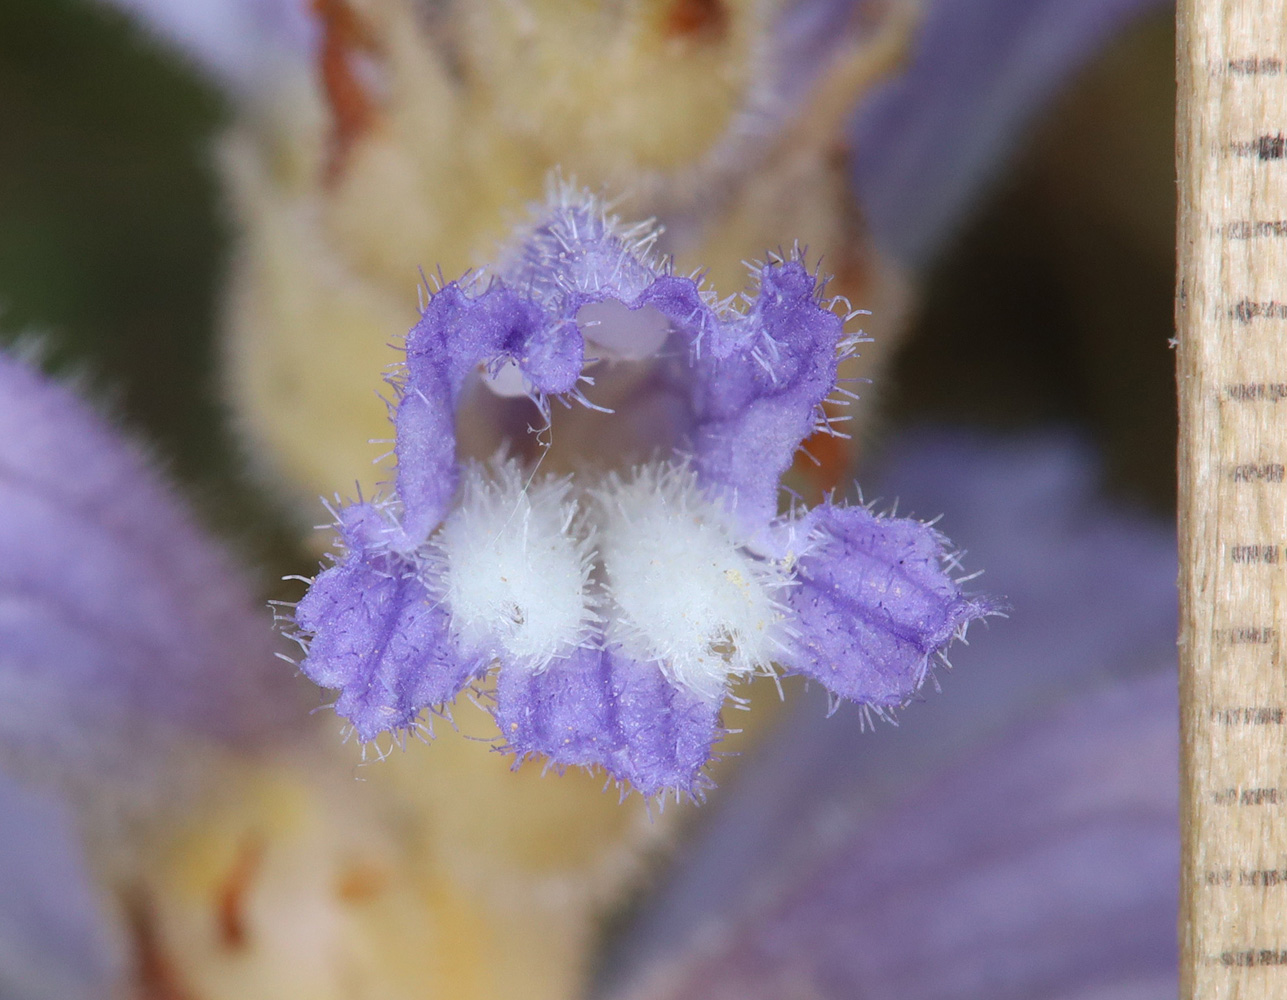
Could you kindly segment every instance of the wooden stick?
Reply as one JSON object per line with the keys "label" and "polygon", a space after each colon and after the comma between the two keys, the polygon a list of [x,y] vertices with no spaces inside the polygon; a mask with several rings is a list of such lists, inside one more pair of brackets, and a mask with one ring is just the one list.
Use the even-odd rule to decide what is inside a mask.
{"label": "wooden stick", "polygon": [[1176,318],[1178,347],[1181,599],[1181,731],[1182,743],[1181,996],[1187,1000],[1287,998],[1287,665],[1282,659],[1287,603],[1287,182],[1287,20],[1287,0],[1180,0],[1177,15],[1179,238]]}

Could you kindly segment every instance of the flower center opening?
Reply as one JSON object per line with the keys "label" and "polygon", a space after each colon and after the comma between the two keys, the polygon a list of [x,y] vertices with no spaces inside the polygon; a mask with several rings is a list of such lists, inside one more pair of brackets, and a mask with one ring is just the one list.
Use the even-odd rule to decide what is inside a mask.
{"label": "flower center opening", "polygon": [[653,306],[648,305],[632,310],[620,301],[610,299],[580,307],[576,315],[576,321],[587,343],[587,355],[593,354],[606,360],[637,361],[652,357],[659,352],[671,331],[668,319]]}
{"label": "flower center opening", "polygon": [[530,387],[516,363],[507,360],[490,371],[480,367],[478,382],[468,391],[457,420],[457,446],[460,457],[482,462],[502,450],[524,463],[539,463],[542,472],[564,475],[592,467],[623,471],[680,445],[688,406],[674,380],[663,371],[662,353],[673,330],[668,319],[651,304],[633,310],[616,299],[581,306],[575,318],[585,342],[586,374],[580,389],[591,406],[550,401],[550,430],[538,435],[546,420],[528,397]]}

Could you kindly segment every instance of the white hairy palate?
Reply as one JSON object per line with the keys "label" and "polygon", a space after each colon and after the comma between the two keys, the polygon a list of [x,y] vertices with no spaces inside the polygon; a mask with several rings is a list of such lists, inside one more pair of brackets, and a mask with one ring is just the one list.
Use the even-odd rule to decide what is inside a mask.
{"label": "white hairy palate", "polygon": [[595,616],[588,592],[590,541],[573,531],[578,507],[569,499],[570,485],[567,480],[532,480],[515,462],[493,462],[489,467],[469,466],[461,488],[461,502],[442,526],[436,541],[446,563],[444,600],[463,645],[472,649],[487,649],[511,661],[539,669],[584,642]]}
{"label": "white hairy palate", "polygon": [[446,564],[444,601],[463,646],[486,651],[536,671],[578,646],[603,641],[639,661],[657,663],[670,681],[708,699],[723,699],[730,678],[769,668],[781,645],[785,613],[779,599],[790,577],[778,564],[753,557],[736,538],[724,509],[701,494],[694,472],[685,465],[658,462],[637,468],[627,479],[611,473],[589,490],[592,497],[579,508],[570,479],[535,479],[512,461],[469,466],[461,491],[461,501],[435,539]]}
{"label": "white hairy palate", "polygon": [[609,596],[607,638],[636,659],[658,661],[671,679],[704,697],[722,699],[730,677],[768,668],[778,650],[784,612],[777,598],[789,581],[777,565],[753,558],[735,539],[723,510],[702,495],[692,470],[682,465],[653,464],[636,469],[628,482],[612,475],[595,495],[599,528],[598,543]]}

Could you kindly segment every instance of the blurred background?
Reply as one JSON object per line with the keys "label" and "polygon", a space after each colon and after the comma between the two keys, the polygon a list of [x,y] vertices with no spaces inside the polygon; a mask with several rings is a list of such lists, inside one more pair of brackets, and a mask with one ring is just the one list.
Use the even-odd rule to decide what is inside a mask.
{"label": "blurred background", "polygon": [[[914,255],[925,282],[911,328],[900,340],[895,369],[876,387],[878,423],[868,424],[874,444],[900,427],[931,420],[1005,428],[1055,424],[1080,428],[1105,452],[1111,490],[1158,513],[1169,513],[1174,495],[1173,447],[1175,424],[1170,338],[1173,261],[1173,16],[1164,4],[1129,19],[1040,106],[995,112],[1022,115],[1022,129],[1015,141],[1000,144],[964,203]],[[210,158],[213,144],[233,113],[220,91],[118,10],[75,0],[7,0],[0,9],[0,215],[0,329],[7,338],[36,334],[50,347],[53,367],[85,374],[145,436],[223,529],[254,533],[252,552],[277,551],[288,535],[275,529],[272,510],[239,472],[236,447],[220,409],[213,337],[230,236]]]}
{"label": "blurred background", "polygon": [[[729,972],[760,969],[787,931],[824,922],[789,877],[799,823],[813,824],[812,859],[853,844],[898,841],[906,832],[954,825],[982,801],[967,771],[942,777],[937,795],[957,802],[958,815],[934,815],[930,802],[890,791],[931,787],[953,758],[977,762],[993,785],[1028,786],[1004,769],[1016,755],[1057,761],[1099,747],[1078,779],[1102,788],[1114,756],[1142,761],[1134,778],[1145,786],[1172,781],[1169,701],[1149,695],[1146,725],[1112,691],[1173,669],[1174,374],[1171,349],[1174,247],[1173,12],[1166,3],[1067,3],[1067,47],[1058,14],[1001,53],[976,52],[974,63],[998,68],[988,99],[931,109],[981,138],[982,150],[968,164],[950,128],[939,143],[910,144],[918,169],[863,159],[864,143],[883,144],[902,105],[888,94],[882,117],[854,111],[855,188],[876,245],[916,277],[909,321],[879,382],[864,393],[860,479],[869,495],[902,498],[918,516],[946,513],[945,528],[1015,609],[959,655],[945,695],[915,708],[897,732],[860,735],[855,716],[827,732],[788,716],[784,730],[709,807],[671,867],[617,908],[605,931],[597,991],[642,996],[788,995]],[[207,523],[259,572],[265,599],[280,594],[279,577],[315,566],[286,510],[254,474],[223,406],[216,339],[232,234],[211,154],[235,109],[200,72],[119,9],[80,0],[0,1],[0,339],[41,341],[49,370],[78,377],[181,483]],[[890,957],[888,970],[865,969],[871,996],[1071,997],[1099,982],[1102,997],[1172,996],[1175,853],[1167,853],[1164,794],[1147,835],[1134,842],[1104,815],[1114,848],[1079,840],[1053,861],[1072,873],[1058,891],[1066,903],[1097,856],[1115,875],[1099,895],[1088,888],[1075,920],[1049,902],[1024,904],[989,924],[981,896],[962,892],[949,927],[930,916],[947,878],[863,848],[880,870],[849,873],[891,925],[901,891],[925,904],[907,918],[922,936],[940,935],[948,971],[907,979],[907,964],[931,968],[921,952],[881,940],[882,927],[840,923]],[[1086,951],[966,976],[990,948],[1002,955],[1025,923],[1039,925],[1044,946],[1080,932]],[[760,927],[734,931],[676,964],[698,928],[723,925],[765,869],[780,876]],[[965,4],[944,0],[929,7],[951,33],[973,17],[1019,23],[1056,4]],[[1083,731],[1061,716],[1033,734],[1013,726],[1068,703],[1069,695],[1098,701],[1101,730]],[[933,200],[914,187],[962,177],[952,198],[927,220],[905,208]],[[1051,866],[1035,832],[1007,855],[1013,865]],[[1122,969],[1120,994],[1084,971]],[[974,921],[995,937],[961,938],[960,927]],[[953,848],[908,836],[927,856]],[[786,790],[826,787],[804,804]],[[1064,739],[1064,758],[1039,741]],[[849,996],[842,974],[828,996]],[[881,819],[837,820],[856,810]],[[1004,803],[987,803],[1003,827]]]}

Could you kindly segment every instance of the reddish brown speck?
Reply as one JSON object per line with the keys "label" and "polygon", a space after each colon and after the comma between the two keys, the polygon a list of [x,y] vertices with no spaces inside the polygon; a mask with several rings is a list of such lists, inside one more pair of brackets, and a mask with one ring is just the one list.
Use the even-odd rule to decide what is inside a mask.
{"label": "reddish brown speck", "polygon": [[198,1000],[197,996],[181,980],[172,960],[165,950],[156,926],[155,914],[150,899],[143,889],[127,892],[123,898],[123,910],[134,953],[136,1000]]}
{"label": "reddish brown speck", "polygon": [[216,895],[217,924],[221,943],[227,950],[239,950],[245,947],[248,939],[245,915],[246,896],[262,861],[263,846],[258,838],[250,837],[245,840],[233,865]]}
{"label": "reddish brown speck", "polygon": [[722,0],[674,0],[666,22],[666,33],[672,37],[715,41],[722,38],[727,28],[728,16]]}
{"label": "reddish brown speck", "polygon": [[374,897],[384,889],[389,880],[389,873],[371,864],[352,863],[343,870],[336,885],[337,896],[344,902],[357,903],[366,901]]}
{"label": "reddish brown speck", "polygon": [[342,174],[348,156],[355,142],[371,128],[376,116],[375,103],[355,71],[355,61],[360,53],[373,51],[374,44],[365,26],[343,0],[311,0],[312,9],[322,24],[322,41],[318,55],[321,80],[332,118],[332,132],[326,172],[327,183],[334,184]]}

